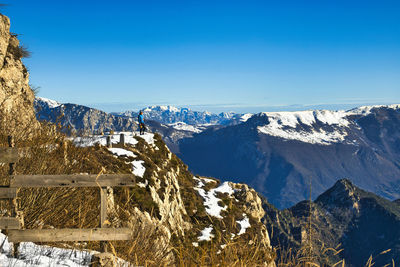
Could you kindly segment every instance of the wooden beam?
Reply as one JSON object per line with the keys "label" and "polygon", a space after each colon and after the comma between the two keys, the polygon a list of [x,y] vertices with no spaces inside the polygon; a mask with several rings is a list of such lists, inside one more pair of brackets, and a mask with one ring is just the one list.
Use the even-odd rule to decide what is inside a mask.
{"label": "wooden beam", "polygon": [[13,147],[1,147],[0,150],[0,163],[13,163],[17,161],[18,161],[19,156],[18,153],[18,149]]}
{"label": "wooden beam", "polygon": [[18,188],[23,187],[96,187],[119,186],[124,186],[131,187],[135,186],[135,176],[131,174],[105,174],[99,175],[77,174],[70,175],[14,175],[11,180],[10,187]]}
{"label": "wooden beam", "polygon": [[14,217],[0,217],[0,229],[20,229],[21,227],[20,220]]}
{"label": "wooden beam", "polygon": [[9,230],[8,237],[10,242],[59,242],[82,241],[105,241],[124,240],[128,240],[132,239],[132,230],[128,228],[95,228],[91,229],[39,229],[17,230]]}
{"label": "wooden beam", "polygon": [[16,188],[0,187],[0,199],[9,199],[16,198],[17,194],[17,190]]}

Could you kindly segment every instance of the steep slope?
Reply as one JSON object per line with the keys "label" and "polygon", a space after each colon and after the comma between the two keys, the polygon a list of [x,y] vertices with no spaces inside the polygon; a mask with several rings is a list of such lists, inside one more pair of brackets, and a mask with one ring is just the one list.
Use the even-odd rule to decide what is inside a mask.
{"label": "steep slope", "polygon": [[400,152],[398,147],[400,138],[400,109],[398,105],[391,106],[365,107],[344,112],[319,111],[261,113],[253,116],[244,123],[219,129],[212,129],[179,141],[179,155],[193,172],[247,183],[267,197],[270,202],[280,208],[288,207],[306,198],[309,178],[313,178],[313,199],[339,178],[348,177],[357,185],[392,200],[400,197]]}
{"label": "steep slope", "polygon": [[[374,194],[362,190],[353,185],[349,180],[342,179],[311,203],[312,238],[313,242],[314,254],[331,264],[344,258],[349,266],[363,266],[371,255],[375,263],[379,266],[390,264],[392,259],[397,263],[400,259],[400,207],[396,204]],[[285,248],[298,249],[307,244],[309,229],[308,225],[310,212],[310,203],[306,201],[301,202],[290,208],[282,211],[277,210],[264,200],[264,207],[266,211],[265,222],[270,232],[274,232],[270,240],[275,247],[279,244]],[[334,248],[341,244],[342,252],[337,255],[333,253],[323,253],[322,244],[327,248]]]}
{"label": "steep slope", "polygon": [[0,121],[2,125],[7,125],[7,129],[10,134],[18,135],[26,134],[39,126],[35,118],[34,111],[32,104],[34,100],[34,94],[29,85],[29,75],[27,70],[20,58],[28,55],[28,52],[20,45],[16,35],[10,33],[10,20],[5,16],[0,13]]}

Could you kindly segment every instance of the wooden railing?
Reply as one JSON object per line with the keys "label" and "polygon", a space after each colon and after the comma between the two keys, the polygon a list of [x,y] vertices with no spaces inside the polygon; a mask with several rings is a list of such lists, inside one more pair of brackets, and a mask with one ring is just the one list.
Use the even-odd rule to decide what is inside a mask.
{"label": "wooden railing", "polygon": [[[0,199],[9,199],[11,206],[11,217],[0,217],[0,229],[7,229],[9,241],[14,243],[23,242],[57,242],[78,241],[105,241],[126,240],[132,239],[131,229],[127,228],[106,228],[107,212],[106,189],[108,186],[113,187],[131,187],[135,186],[135,176],[131,174],[103,174],[99,175],[81,174],[75,174],[69,175],[65,174],[59,175],[15,175],[15,165],[19,157],[18,149],[14,147],[14,142],[12,137],[8,137],[9,148],[0,148],[0,163],[9,163],[9,186],[4,186],[0,187]],[[18,188],[39,188],[42,187],[46,188],[53,187],[98,187],[100,192],[100,213],[99,228],[85,229],[21,229],[22,222],[17,218],[18,206],[16,201]],[[104,242],[101,244],[103,252],[107,250]],[[123,141],[119,145],[124,145]],[[120,140],[124,140],[122,136]]]}

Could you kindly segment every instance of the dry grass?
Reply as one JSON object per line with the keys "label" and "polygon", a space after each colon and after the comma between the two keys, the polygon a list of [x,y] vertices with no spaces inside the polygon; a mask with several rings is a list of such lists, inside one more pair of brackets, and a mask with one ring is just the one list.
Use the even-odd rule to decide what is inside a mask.
{"label": "dry grass", "polygon": [[275,254],[272,249],[265,246],[257,240],[246,241],[242,240],[232,240],[228,237],[224,243],[224,248],[211,241],[209,242],[202,242],[199,247],[195,247],[191,244],[182,245],[175,248],[176,260],[176,264],[179,266],[264,266],[274,260]]}

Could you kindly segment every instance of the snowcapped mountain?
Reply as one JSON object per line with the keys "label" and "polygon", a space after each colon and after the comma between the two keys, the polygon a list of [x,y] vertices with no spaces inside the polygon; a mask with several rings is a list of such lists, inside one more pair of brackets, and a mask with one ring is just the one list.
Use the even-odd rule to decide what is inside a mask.
{"label": "snowcapped mountain", "polygon": [[290,112],[269,112],[256,114],[243,123],[210,130],[179,140],[179,155],[195,173],[248,183],[268,198],[269,201],[280,208],[288,207],[306,198],[310,179],[312,179],[314,197],[326,190],[337,179],[348,176],[356,185],[393,200],[400,197],[400,105],[362,107],[346,111],[329,111],[325,110]]}
{"label": "snowcapped mountain", "polygon": [[[177,123],[184,123],[188,125],[198,126],[217,125],[224,125],[229,124],[233,120],[239,120],[242,116],[242,114],[238,114],[231,112],[223,112],[219,114],[215,114],[205,111],[194,111],[188,108],[179,108],[171,106],[151,106],[142,110],[144,114],[144,118],[152,120],[157,121],[164,124],[173,125]],[[137,118],[138,112],[136,111],[127,111],[119,113],[112,113],[112,114],[120,116],[132,117]]]}

